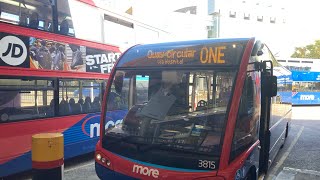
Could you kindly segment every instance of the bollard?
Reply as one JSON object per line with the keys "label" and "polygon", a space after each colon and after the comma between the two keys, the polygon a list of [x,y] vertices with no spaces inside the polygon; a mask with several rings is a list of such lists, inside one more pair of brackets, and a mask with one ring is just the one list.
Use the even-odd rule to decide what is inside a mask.
{"label": "bollard", "polygon": [[64,145],[63,134],[59,133],[44,133],[42,134],[37,134],[32,136],[32,162],[33,180],[62,180],[63,178],[64,153]]}

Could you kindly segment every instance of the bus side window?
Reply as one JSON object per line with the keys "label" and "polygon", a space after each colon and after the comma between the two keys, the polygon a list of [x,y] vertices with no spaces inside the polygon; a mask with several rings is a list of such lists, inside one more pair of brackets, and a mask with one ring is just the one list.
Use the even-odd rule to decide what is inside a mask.
{"label": "bus side window", "polygon": [[41,118],[54,116],[54,109],[50,109],[53,104],[49,103],[53,100],[53,86],[49,85],[52,80],[44,80],[22,79],[1,79],[0,82],[1,89],[0,90],[0,123],[5,122],[21,121]]}
{"label": "bus side window", "polygon": [[256,98],[256,94],[252,77],[247,74],[247,77],[244,83],[243,89],[239,106],[238,115],[234,132],[234,134],[230,159],[231,161],[246,149],[250,145],[252,144],[257,137],[257,127],[256,125],[258,121],[259,116],[257,116],[255,105]]}

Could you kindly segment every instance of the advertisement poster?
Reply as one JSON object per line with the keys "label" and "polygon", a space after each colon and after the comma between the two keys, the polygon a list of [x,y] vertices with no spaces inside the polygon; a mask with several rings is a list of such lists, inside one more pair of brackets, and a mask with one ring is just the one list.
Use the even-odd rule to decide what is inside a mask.
{"label": "advertisement poster", "polygon": [[87,48],[86,59],[86,72],[108,73],[111,73],[112,67],[113,69],[114,64],[119,57],[120,57],[120,53],[116,53],[111,51],[104,51],[96,49],[91,48]]}
{"label": "advertisement poster", "polygon": [[31,68],[37,69],[60,70],[66,71],[87,72],[106,73],[110,73],[114,63],[120,56],[120,52],[114,52],[105,50],[101,50],[72,44],[62,43],[54,41],[36,38],[31,37],[29,47],[31,63]]}

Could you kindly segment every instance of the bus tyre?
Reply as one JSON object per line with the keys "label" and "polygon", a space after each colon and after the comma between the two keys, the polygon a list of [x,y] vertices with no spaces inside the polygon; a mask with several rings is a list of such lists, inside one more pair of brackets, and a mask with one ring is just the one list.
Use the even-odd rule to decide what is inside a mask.
{"label": "bus tyre", "polygon": [[251,167],[250,170],[249,170],[244,178],[244,180],[256,180],[257,179],[256,172],[255,168],[253,167]]}
{"label": "bus tyre", "polygon": [[253,177],[251,172],[249,171],[245,177],[244,180],[253,180]]}
{"label": "bus tyre", "polygon": [[283,148],[288,135],[289,127],[288,123],[287,122],[286,129],[286,130],[283,144],[280,146],[280,150],[281,149]]}

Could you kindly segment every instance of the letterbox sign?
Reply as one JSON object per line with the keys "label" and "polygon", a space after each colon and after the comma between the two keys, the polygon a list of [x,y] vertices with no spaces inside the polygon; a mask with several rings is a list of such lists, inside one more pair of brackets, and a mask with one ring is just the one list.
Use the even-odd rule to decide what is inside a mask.
{"label": "letterbox sign", "polygon": [[99,49],[51,40],[32,37],[22,36],[4,33],[0,33],[0,66],[7,66],[29,68],[36,69],[57,70],[68,71],[87,72],[106,73],[110,73],[116,60],[120,57],[120,52],[117,48],[109,49]]}

